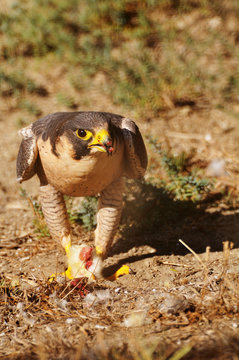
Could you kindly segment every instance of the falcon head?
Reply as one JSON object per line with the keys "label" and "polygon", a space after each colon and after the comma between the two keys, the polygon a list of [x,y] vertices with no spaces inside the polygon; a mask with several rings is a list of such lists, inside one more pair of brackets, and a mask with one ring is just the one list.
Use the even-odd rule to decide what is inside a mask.
{"label": "falcon head", "polygon": [[93,113],[87,114],[83,112],[76,113],[65,113],[64,116],[59,113],[52,114],[45,123],[44,129],[41,128],[41,120],[37,123],[33,124],[33,131],[37,136],[41,134],[43,141],[50,140],[52,151],[58,158],[57,144],[66,138],[73,148],[73,152],[72,156],[75,160],[79,160],[84,156],[98,152],[104,152],[111,156],[114,150],[113,145],[115,137],[115,132],[111,125],[109,120],[105,118],[100,114]]}

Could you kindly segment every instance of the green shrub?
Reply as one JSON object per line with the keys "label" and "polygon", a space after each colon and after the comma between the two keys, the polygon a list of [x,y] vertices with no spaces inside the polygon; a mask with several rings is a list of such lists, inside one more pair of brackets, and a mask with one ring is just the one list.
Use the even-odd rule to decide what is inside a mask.
{"label": "green shrub", "polygon": [[71,222],[75,222],[81,224],[88,231],[89,231],[94,229],[96,225],[96,216],[98,200],[97,197],[87,197],[82,200],[82,201],[77,209],[73,211],[72,210],[71,206],[68,207],[68,211],[69,217]]}
{"label": "green shrub", "polygon": [[161,148],[157,141],[152,139],[148,139],[150,145],[156,155],[156,163],[164,169],[165,173],[165,178],[158,178],[156,173],[152,172],[152,176],[151,180],[152,184],[159,186],[163,186],[166,191],[170,193],[173,199],[183,201],[187,201],[198,202],[204,199],[207,195],[213,188],[213,181],[205,178],[200,177],[196,168],[191,169],[190,162],[191,157],[189,154],[188,156],[183,152],[176,156],[161,150]]}

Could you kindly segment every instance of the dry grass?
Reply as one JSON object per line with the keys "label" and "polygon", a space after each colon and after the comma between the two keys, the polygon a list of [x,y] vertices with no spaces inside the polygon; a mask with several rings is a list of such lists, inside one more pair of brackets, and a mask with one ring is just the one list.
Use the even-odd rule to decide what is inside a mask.
{"label": "dry grass", "polygon": [[[1,277],[0,300],[1,326],[0,331],[1,351],[1,359],[124,359],[127,354],[127,359],[166,359],[197,358],[203,343],[208,343],[208,337],[215,348],[230,352],[230,347],[233,343],[232,353],[238,348],[234,339],[238,334],[238,316],[239,304],[238,277],[234,269],[237,255],[232,252],[230,243],[225,243],[223,253],[218,258],[208,251],[203,255],[198,255],[192,251],[193,256],[185,262],[181,257],[183,272],[175,283],[175,287],[157,289],[157,297],[152,296],[152,288],[135,290],[128,288],[126,292],[123,287],[118,288],[118,284],[104,281],[100,284],[83,282],[79,288],[73,288],[66,283],[50,283],[46,280],[41,281],[29,276],[9,277]],[[136,314],[140,311],[144,315],[137,325],[125,325],[124,320],[131,314]],[[180,330],[184,334],[190,334],[189,342],[182,342],[183,336],[178,344],[174,337]],[[140,340],[135,335],[139,330],[144,325],[145,339]],[[220,326],[224,326],[225,338],[222,344],[218,343],[221,333]],[[134,306],[132,301],[134,297],[144,299],[141,303]],[[180,264],[166,264],[160,266],[177,268]],[[163,342],[167,335],[167,347]],[[223,316],[223,323],[219,325]]]}

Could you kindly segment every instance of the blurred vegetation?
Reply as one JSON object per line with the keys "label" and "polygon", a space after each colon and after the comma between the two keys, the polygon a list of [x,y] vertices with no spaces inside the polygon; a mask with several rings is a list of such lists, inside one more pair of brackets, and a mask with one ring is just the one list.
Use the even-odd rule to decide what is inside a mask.
{"label": "blurred vegetation", "polygon": [[[43,99],[51,96],[51,101],[67,110],[80,109],[82,105],[91,105],[87,90],[91,85],[113,103],[134,114],[135,118],[145,121],[173,108],[185,106],[198,108],[207,106],[231,110],[231,105],[239,101],[239,46],[239,2],[232,0],[121,0],[117,1],[101,0],[34,0],[14,1],[8,0],[9,7],[0,6],[0,96],[11,103],[11,109],[20,109],[23,113],[18,119],[17,126],[25,125],[29,116],[39,117],[44,112]],[[149,169],[147,183],[142,183],[140,191],[149,191],[162,188],[175,200],[196,203],[202,201],[213,186],[207,179],[201,179],[199,171],[186,165],[191,156],[183,153],[177,156],[161,151],[156,140],[148,139],[148,145],[154,153],[156,160]],[[89,199],[89,203],[85,203],[80,214],[71,214],[72,219],[79,215],[88,230],[95,224],[93,215],[86,216],[86,211],[92,214],[95,210]],[[64,85],[57,89],[52,88],[54,80],[57,76]],[[59,67],[61,71],[50,80],[49,75]],[[41,73],[41,77],[31,76],[44,68],[47,74]],[[158,171],[159,167],[164,169],[163,180],[159,176]],[[100,77],[101,81],[95,81]]]}
{"label": "blurred vegetation", "polygon": [[[13,67],[18,58],[37,58],[47,62],[50,56],[55,65],[64,62],[67,66],[67,74],[78,75],[79,81],[69,81],[74,88],[81,87],[81,73],[88,81],[97,74],[102,73],[106,79],[103,91],[116,103],[135,110],[137,115],[147,117],[154,116],[171,105],[179,106],[185,103],[195,104],[213,94],[217,106],[223,106],[223,102],[238,100],[239,75],[237,64],[229,68],[223,60],[230,58],[239,59],[239,50],[237,45],[239,29],[233,22],[228,26],[229,16],[238,21],[239,11],[238,1],[206,0],[122,0],[113,2],[108,0],[25,0],[10,2],[12,6],[6,11],[0,11],[0,55],[1,63],[8,63]],[[0,94],[13,96],[20,91],[27,93],[39,92],[39,86],[29,79],[23,72],[20,76],[6,72],[2,68],[0,72]],[[75,100],[58,93],[57,100],[70,108],[76,108]],[[26,106],[26,110],[38,116],[39,111]],[[200,19],[200,29],[194,24]],[[223,31],[227,32],[230,37],[223,37]]]}
{"label": "blurred vegetation", "polygon": [[67,205],[69,218],[71,222],[80,224],[81,225],[88,231],[90,231],[94,229],[96,225],[96,215],[98,203],[98,198],[95,196],[91,197],[88,197],[81,200],[79,207],[78,205],[75,209],[71,201],[67,201]]}

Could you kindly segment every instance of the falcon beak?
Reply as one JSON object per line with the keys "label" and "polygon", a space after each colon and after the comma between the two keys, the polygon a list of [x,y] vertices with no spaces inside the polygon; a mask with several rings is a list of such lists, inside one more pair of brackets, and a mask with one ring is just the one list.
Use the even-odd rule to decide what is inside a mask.
{"label": "falcon beak", "polygon": [[100,151],[103,152],[107,152],[108,154],[112,154],[113,150],[114,150],[112,144],[113,146],[113,142],[108,131],[104,129],[102,129],[98,131],[93,138],[92,142],[87,146],[90,148],[95,148]]}

